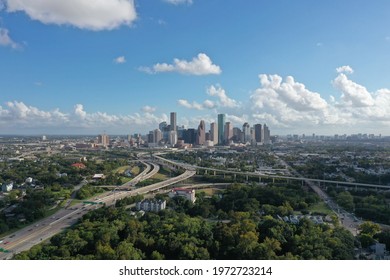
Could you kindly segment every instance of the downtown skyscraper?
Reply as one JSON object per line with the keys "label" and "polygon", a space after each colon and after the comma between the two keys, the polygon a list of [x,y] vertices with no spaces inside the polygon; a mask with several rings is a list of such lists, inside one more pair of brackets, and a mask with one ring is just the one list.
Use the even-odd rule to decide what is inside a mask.
{"label": "downtown skyscraper", "polygon": [[225,127],[225,123],[226,115],[224,114],[218,114],[218,143],[219,145],[223,145],[224,143],[224,138],[225,134],[224,131]]}

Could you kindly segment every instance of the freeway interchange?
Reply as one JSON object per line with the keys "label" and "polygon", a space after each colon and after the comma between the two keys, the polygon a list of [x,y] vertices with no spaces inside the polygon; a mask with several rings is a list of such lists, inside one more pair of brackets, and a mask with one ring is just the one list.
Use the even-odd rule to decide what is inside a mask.
{"label": "freeway interchange", "polygon": [[80,217],[92,210],[96,209],[104,205],[108,206],[115,205],[116,201],[123,198],[139,194],[145,194],[159,190],[187,179],[195,175],[195,171],[186,170],[180,175],[158,183],[128,191],[128,188],[133,186],[142,181],[150,178],[156,174],[159,170],[160,166],[152,162],[141,162],[146,166],[143,171],[130,181],[121,186],[116,187],[113,191],[104,193],[95,197],[92,202],[88,203],[82,202],[69,206],[71,202],[67,202],[68,207],[61,209],[54,214],[2,238],[0,245],[1,250],[0,255],[0,259],[11,259],[13,255],[30,249],[32,247],[48,239],[76,223]]}

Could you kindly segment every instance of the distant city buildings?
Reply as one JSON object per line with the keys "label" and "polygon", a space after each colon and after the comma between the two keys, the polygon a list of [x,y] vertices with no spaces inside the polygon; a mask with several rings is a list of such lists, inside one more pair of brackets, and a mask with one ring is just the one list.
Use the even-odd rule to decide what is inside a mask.
{"label": "distant city buildings", "polygon": [[77,143],[68,149],[95,149],[101,147],[119,148],[147,146],[153,148],[162,148],[166,147],[181,148],[186,148],[199,146],[204,147],[239,145],[259,145],[270,144],[275,138],[271,137],[269,127],[265,124],[255,124],[252,126],[247,122],[236,128],[231,121],[227,119],[226,114],[218,114],[216,121],[210,123],[210,129],[206,130],[206,124],[204,120],[201,120],[197,128],[186,128],[177,124],[177,112],[170,112],[170,117],[169,122],[163,121],[158,124],[158,128],[150,131],[147,135],[143,136],[139,134],[130,135],[124,140],[120,137],[111,140],[108,135],[104,134],[98,135],[97,140],[89,143]]}
{"label": "distant city buildings", "polygon": [[109,136],[105,134],[100,134],[102,135],[98,135],[98,144],[104,146],[102,147],[106,147],[109,146],[110,142],[110,140]]}

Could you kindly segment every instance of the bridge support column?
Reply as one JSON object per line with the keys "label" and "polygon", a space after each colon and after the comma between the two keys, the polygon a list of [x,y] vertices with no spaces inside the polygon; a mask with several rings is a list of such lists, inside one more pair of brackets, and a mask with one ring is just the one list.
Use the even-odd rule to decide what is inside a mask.
{"label": "bridge support column", "polygon": [[261,177],[259,175],[259,183],[261,183]]}
{"label": "bridge support column", "polygon": [[246,181],[250,180],[249,179],[249,176],[247,174],[246,176]]}
{"label": "bridge support column", "polygon": [[208,174],[208,170],[206,168],[205,173],[206,176]]}
{"label": "bridge support column", "polygon": [[214,171],[214,176],[216,176],[216,171]]}
{"label": "bridge support column", "polygon": [[234,180],[236,180],[236,178],[237,174],[234,174]]}
{"label": "bridge support column", "polygon": [[275,183],[275,178],[272,178],[273,183]]}
{"label": "bridge support column", "polygon": [[223,177],[224,179],[226,174],[224,173],[223,173]]}

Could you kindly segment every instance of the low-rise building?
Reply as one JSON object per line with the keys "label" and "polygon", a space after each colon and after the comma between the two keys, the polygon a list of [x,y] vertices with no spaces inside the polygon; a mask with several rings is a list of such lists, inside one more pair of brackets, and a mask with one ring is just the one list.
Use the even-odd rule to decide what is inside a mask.
{"label": "low-rise building", "polygon": [[101,180],[105,178],[105,175],[103,174],[93,174],[95,175],[91,178],[94,180]]}
{"label": "low-rise building", "polygon": [[144,200],[140,202],[138,202],[136,203],[136,207],[138,211],[143,210],[141,211],[150,212],[157,212],[165,209],[166,207],[166,201],[164,200]]}
{"label": "low-rise building", "polygon": [[86,168],[85,164],[81,163],[75,163],[70,166],[80,169],[85,169]]}
{"label": "low-rise building", "polygon": [[195,194],[195,190],[193,189],[175,188],[171,190],[168,195],[170,198],[177,197],[183,197],[188,200],[189,200],[193,203],[195,202],[196,198]]}
{"label": "low-rise building", "polygon": [[10,192],[13,188],[13,184],[12,182],[10,183],[6,184],[8,183],[6,183],[2,185],[2,191],[5,192]]}

